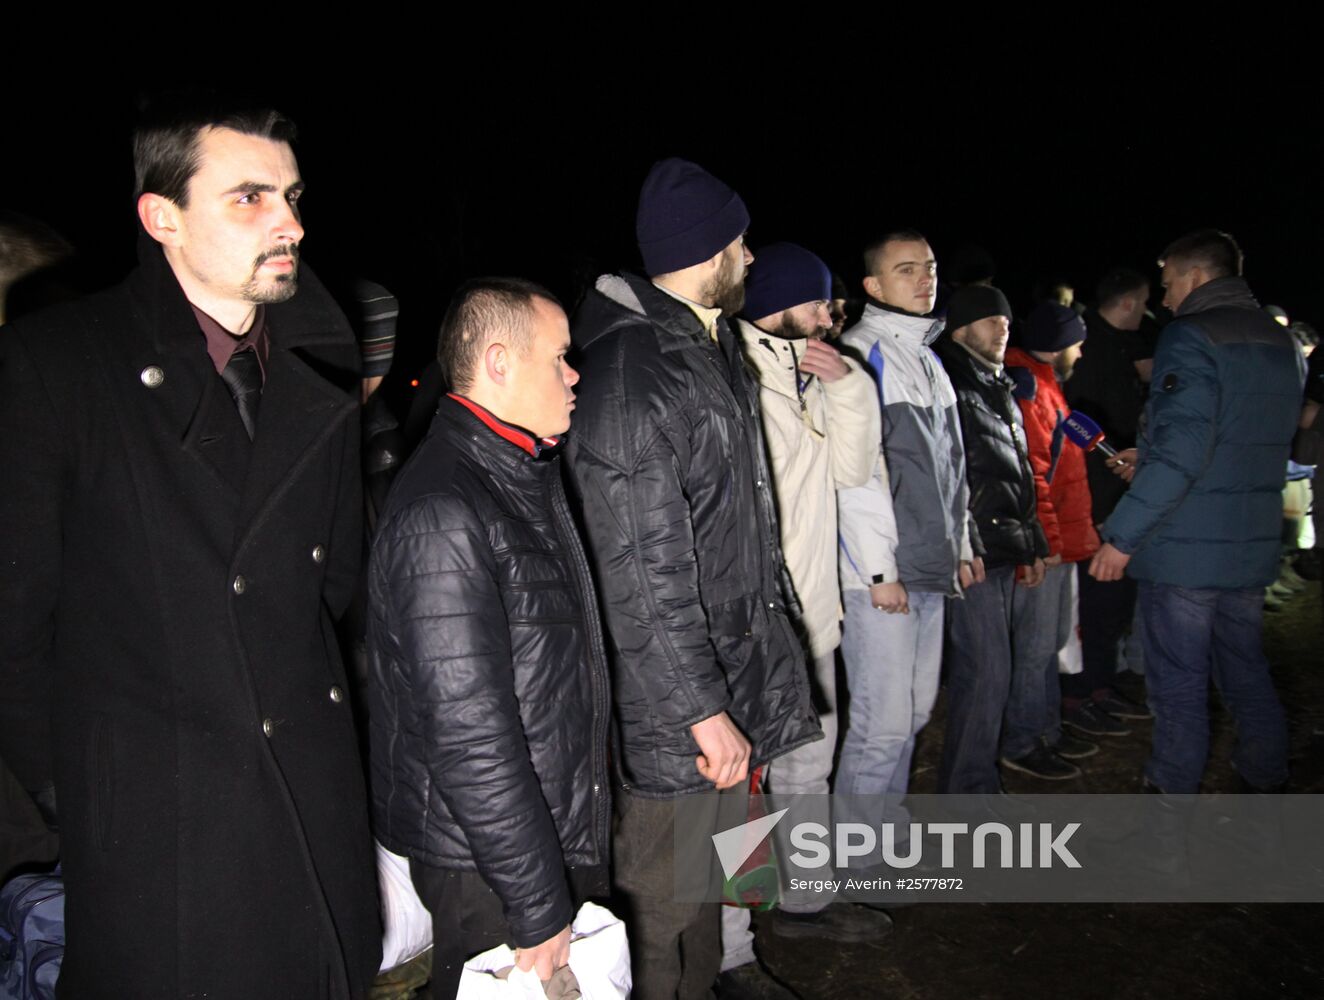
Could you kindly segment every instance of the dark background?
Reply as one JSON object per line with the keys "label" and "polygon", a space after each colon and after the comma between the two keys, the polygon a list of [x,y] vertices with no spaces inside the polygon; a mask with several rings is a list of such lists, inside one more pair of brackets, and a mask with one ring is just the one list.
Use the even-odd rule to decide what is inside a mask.
{"label": "dark background", "polygon": [[[998,283],[1023,313],[1035,282],[1061,277],[1087,302],[1103,269],[1122,263],[1156,275],[1154,260],[1167,242],[1193,227],[1216,226],[1234,233],[1247,255],[1246,274],[1259,297],[1319,326],[1324,316],[1316,263],[1322,212],[1318,189],[1324,141],[1316,112],[1323,94],[1310,73],[1290,76],[1272,51],[1265,72],[1223,49],[1188,77],[1160,50],[1143,53],[1071,44],[978,62],[935,52],[917,68],[885,63],[837,76],[819,62],[802,68],[762,53],[741,71],[711,59],[703,72],[664,75],[659,57],[617,51],[608,67],[567,56],[554,72],[451,71],[432,80],[417,57],[372,74],[349,62],[336,73],[258,75],[246,91],[287,112],[301,129],[296,149],[304,179],[305,260],[326,277],[364,276],[388,286],[402,302],[395,379],[406,379],[427,363],[445,303],[459,280],[476,274],[514,273],[546,283],[571,306],[600,271],[634,267],[633,220],[638,186],[652,161],[671,154],[693,158],[740,191],[752,213],[751,247],[786,238],[813,249],[858,290],[859,249],[870,236],[903,225],[928,234],[944,278],[961,244],[976,242],[995,256]],[[153,87],[109,73],[90,86],[41,88],[9,103],[0,205],[53,224],[79,250],[75,281],[85,290],[114,282],[133,264],[135,246],[129,137],[139,98]]]}

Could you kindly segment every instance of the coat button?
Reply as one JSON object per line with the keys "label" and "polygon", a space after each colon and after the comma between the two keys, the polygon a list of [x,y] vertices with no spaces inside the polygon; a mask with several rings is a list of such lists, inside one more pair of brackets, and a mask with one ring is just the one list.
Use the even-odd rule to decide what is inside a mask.
{"label": "coat button", "polygon": [[269,738],[272,734],[274,729],[273,721],[269,718],[265,718],[262,723],[262,728],[265,736]]}
{"label": "coat button", "polygon": [[155,389],[162,385],[165,379],[163,370],[159,367],[153,365],[145,367],[140,373],[140,379],[143,385],[150,389]]}
{"label": "coat button", "polygon": [[247,585],[246,581],[243,575],[237,575],[234,579],[232,585],[233,590],[236,595],[242,595],[245,593]]}
{"label": "coat button", "polygon": [[314,562],[320,564],[324,561],[326,553],[325,547],[319,543],[312,550],[311,555]]}
{"label": "coat button", "polygon": [[339,686],[332,686],[329,692],[329,696],[332,702],[339,703],[343,700],[343,692]]}

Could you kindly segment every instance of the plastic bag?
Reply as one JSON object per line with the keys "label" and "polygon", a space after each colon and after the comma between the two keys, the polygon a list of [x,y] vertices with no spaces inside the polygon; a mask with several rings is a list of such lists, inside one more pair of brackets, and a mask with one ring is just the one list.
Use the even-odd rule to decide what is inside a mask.
{"label": "plastic bag", "polygon": [[[592,903],[584,903],[572,924],[569,967],[578,985],[579,994],[554,992],[553,996],[580,996],[586,1000],[625,1000],[629,995],[632,983],[627,939],[624,924],[607,909]],[[466,961],[457,994],[457,1000],[543,1000],[548,995],[534,973],[511,969],[515,962],[514,950],[503,944]]]}
{"label": "plastic bag", "polygon": [[432,946],[432,923],[430,914],[418,896],[410,876],[408,859],[395,854],[377,842],[376,851],[384,935],[380,971],[387,971],[413,959]]}

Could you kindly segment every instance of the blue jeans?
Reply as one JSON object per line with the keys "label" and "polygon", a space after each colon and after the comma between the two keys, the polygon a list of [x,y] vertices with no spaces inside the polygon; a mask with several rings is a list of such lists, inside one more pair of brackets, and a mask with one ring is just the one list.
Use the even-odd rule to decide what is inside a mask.
{"label": "blue jeans", "polygon": [[937,695],[941,665],[945,595],[918,591],[909,593],[909,614],[888,614],[873,608],[868,591],[850,590],[843,592],[845,611],[842,650],[849,690],[849,723],[834,784],[835,795],[865,797],[857,803],[841,807],[850,819],[876,827],[884,821],[908,824],[908,818],[900,811],[884,820],[883,795],[899,798],[906,793],[915,738],[929,719]]}
{"label": "blue jeans", "polygon": [[948,704],[948,715],[938,787],[940,793],[963,794],[995,794],[1002,791],[997,764],[999,740],[1011,683],[1012,663],[1011,641],[1013,596],[1016,589],[1014,565],[988,568],[985,581],[966,590],[963,598],[953,601],[948,616],[948,638],[945,661]]}
{"label": "blue jeans", "polygon": [[1032,589],[1017,587],[1014,594],[1012,627],[1013,659],[1011,688],[1005,713],[1001,753],[1009,759],[1017,759],[1031,752],[1042,738],[1048,745],[1055,745],[1060,737],[1061,695],[1057,656],[1070,637],[1075,564],[1060,564],[1047,568],[1043,583]]}
{"label": "blue jeans", "polygon": [[1151,755],[1144,769],[1147,779],[1167,794],[1197,793],[1207,760],[1209,740],[1208,689],[1210,674],[1234,719],[1237,737],[1232,759],[1233,768],[1252,786],[1268,789],[1282,784],[1287,778],[1288,741],[1285,715],[1274,688],[1261,641],[1263,591],[1259,588],[1232,590],[1187,588],[1141,581],[1138,597],[1149,706],[1155,717]]}

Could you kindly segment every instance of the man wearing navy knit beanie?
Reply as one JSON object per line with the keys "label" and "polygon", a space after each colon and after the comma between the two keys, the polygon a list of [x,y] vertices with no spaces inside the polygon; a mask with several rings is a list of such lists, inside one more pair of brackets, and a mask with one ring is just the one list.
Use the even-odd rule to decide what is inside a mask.
{"label": "man wearing navy knit beanie", "polygon": [[742,307],[746,269],[753,259],[743,243],[750,216],[738,194],[694,163],[672,158],[653,165],[641,191],[637,220],[638,245],[647,277],[604,275],[582,305],[571,327],[583,385],[569,453],[605,613],[619,736],[617,760],[623,781],[614,840],[616,887],[627,902],[635,998],[708,995],[720,964],[719,904],[676,901],[674,818],[678,797],[716,789],[724,794],[689,800],[687,809],[703,815],[701,837],[738,825],[747,815],[748,771],[821,736],[798,640],[789,620],[778,532],[757,397],[726,316]]}

